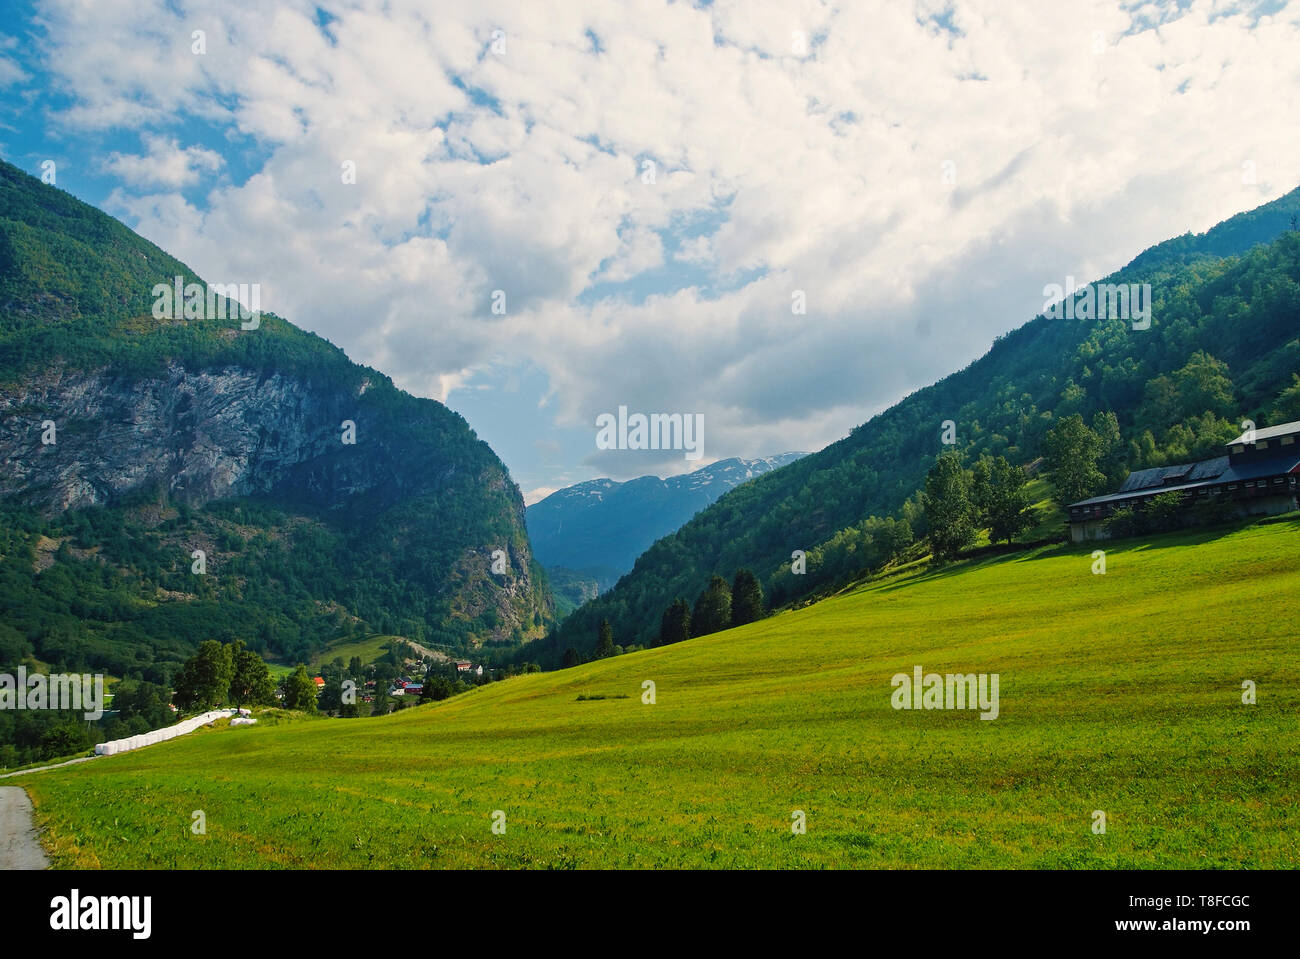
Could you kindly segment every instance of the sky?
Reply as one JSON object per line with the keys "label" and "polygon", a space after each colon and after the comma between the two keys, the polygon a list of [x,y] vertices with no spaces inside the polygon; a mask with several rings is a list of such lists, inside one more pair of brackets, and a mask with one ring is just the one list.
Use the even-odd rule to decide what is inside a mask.
{"label": "sky", "polygon": [[[338,3],[148,0],[0,1],[0,157],[109,212],[213,282],[259,283],[262,307],[328,339],[410,392],[446,402],[495,448],[530,501],[587,478],[683,473],[724,457],[818,450],[911,392],[977,359],[996,338],[1043,311],[1045,285],[1100,278],[1151,245],[1269,201],[1300,185],[1300,2],[855,2],[496,2],[492,0],[358,0]],[[620,410],[700,417],[704,454],[599,448],[597,417]]]}

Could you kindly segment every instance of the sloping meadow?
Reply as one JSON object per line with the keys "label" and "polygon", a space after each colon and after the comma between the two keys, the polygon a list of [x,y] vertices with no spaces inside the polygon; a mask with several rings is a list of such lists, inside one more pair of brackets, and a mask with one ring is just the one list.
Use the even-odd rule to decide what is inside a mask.
{"label": "sloping meadow", "polygon": [[[1293,517],[1254,525],[1109,544],[1104,574],[1088,549],[1062,547],[899,573],[811,607],[713,636],[552,673],[517,677],[456,698],[383,718],[202,731],[188,739],[16,780],[31,791],[56,866],[193,868],[434,867],[1293,867],[1300,862],[1300,646],[1293,613],[1300,582],[1300,521]],[[996,720],[969,708],[895,709],[896,677],[915,671],[999,676]]]}

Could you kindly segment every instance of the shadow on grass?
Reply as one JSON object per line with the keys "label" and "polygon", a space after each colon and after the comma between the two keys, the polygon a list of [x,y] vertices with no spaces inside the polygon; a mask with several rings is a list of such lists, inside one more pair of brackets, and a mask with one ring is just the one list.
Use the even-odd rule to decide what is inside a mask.
{"label": "shadow on grass", "polygon": [[[1147,533],[1124,537],[1065,544],[1050,555],[1089,554],[1098,548],[1109,552],[1138,552],[1156,547],[1165,549],[1202,546],[1219,540],[1249,528],[1282,524],[1295,524],[1300,531],[1300,513],[1293,512],[1276,516],[1246,518],[1210,525],[1159,533]],[[1046,558],[1046,555],[1025,555],[1024,560]]]}
{"label": "shadow on grass", "polygon": [[1267,525],[1294,524],[1300,532],[1300,513],[1289,513],[1278,516],[1237,520],[1225,523],[1168,532],[1146,534],[1120,539],[1093,540],[1082,543],[1059,543],[1045,542],[984,547],[965,554],[958,560],[940,565],[932,565],[923,573],[902,577],[891,583],[868,580],[849,587],[848,592],[871,588],[879,592],[890,592],[923,583],[941,580],[953,575],[990,567],[1003,562],[1022,563],[1073,555],[1084,557],[1099,549],[1112,553],[1138,552],[1154,548],[1164,549],[1197,547],[1212,543],[1248,528]]}

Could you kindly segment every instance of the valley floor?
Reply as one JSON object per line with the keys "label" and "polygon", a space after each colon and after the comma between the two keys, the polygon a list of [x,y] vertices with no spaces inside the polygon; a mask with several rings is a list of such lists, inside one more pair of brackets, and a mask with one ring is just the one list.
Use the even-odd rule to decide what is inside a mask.
{"label": "valley floor", "polygon": [[[33,797],[53,864],[62,867],[252,868],[373,867],[907,867],[1138,868],[1294,867],[1300,864],[1300,518],[1106,545],[1106,573],[1095,574],[1092,548],[1057,547],[915,571],[870,583],[807,609],[676,646],[635,653],[556,673],[517,677],[453,699],[386,717],[219,730],[70,768],[14,777]],[[971,710],[895,710],[891,676],[923,671],[999,674],[999,716],[986,722]],[[1257,703],[1243,703],[1243,682],[1255,683]],[[197,811],[204,813],[206,833],[190,829]],[[806,833],[791,831],[802,812]]]}

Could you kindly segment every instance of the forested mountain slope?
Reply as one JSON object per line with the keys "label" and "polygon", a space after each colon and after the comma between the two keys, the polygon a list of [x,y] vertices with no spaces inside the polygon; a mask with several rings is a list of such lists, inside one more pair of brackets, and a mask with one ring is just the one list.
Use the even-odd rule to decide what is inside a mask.
{"label": "forested mountain slope", "polygon": [[[160,285],[202,283],[188,268],[114,219],[6,164],[0,164],[0,582],[0,667],[26,660],[59,668],[103,670],[165,681],[166,673],[202,639],[242,639],[271,658],[298,660],[337,635],[372,630],[467,650],[485,643],[514,644],[541,633],[552,612],[546,581],[527,544],[522,497],[500,461],[458,415],[435,401],[408,396],[375,370],[353,364],[337,347],[269,313],[252,320],[157,310]],[[491,570],[494,550],[506,558],[504,573]]]}
{"label": "forested mountain slope", "polygon": [[789,570],[793,550],[810,551],[834,538],[867,556],[877,529],[871,517],[905,516],[915,525],[917,510],[900,511],[922,484],[937,455],[954,447],[940,444],[944,421],[954,421],[957,448],[969,461],[982,454],[999,455],[1021,465],[1039,457],[1042,437],[1062,417],[1077,413],[1089,421],[1100,411],[1114,411],[1119,427],[1117,454],[1127,470],[1203,456],[1234,435],[1247,417],[1262,425],[1300,417],[1300,234],[1295,231],[1300,189],[1255,210],[1236,216],[1201,235],[1180,237],[1153,247],[1103,282],[1152,284],[1150,328],[1134,329],[1131,320],[1038,317],[999,339],[987,354],[963,370],[907,397],[827,448],[726,494],[675,533],[655,543],[614,589],[575,612],[529,656],[557,664],[564,649],[591,650],[600,620],[609,619],[619,645],[654,643],[664,608],[679,596],[692,602],[715,574],[730,579],[741,566],[754,570],[777,602],[794,602],[825,584],[815,571],[796,577]]}

